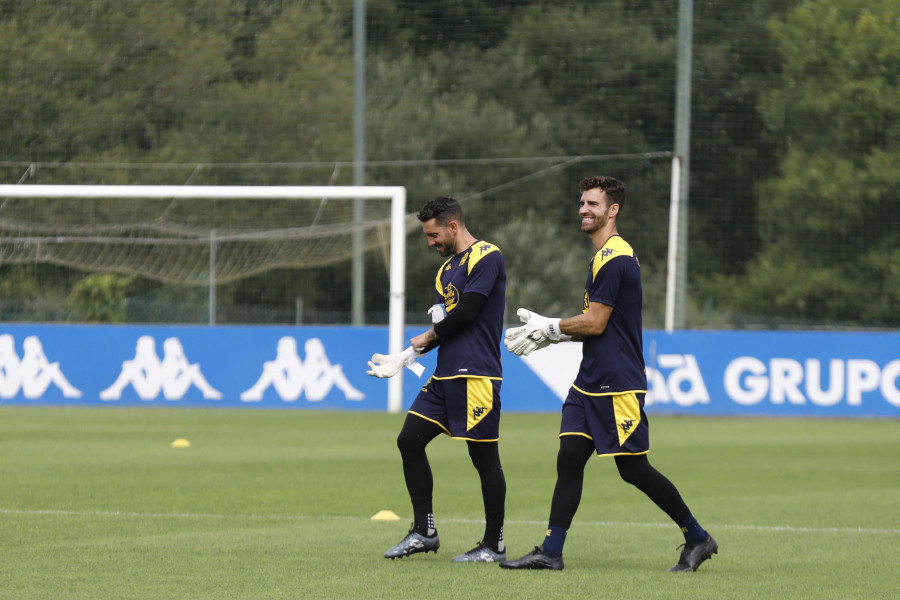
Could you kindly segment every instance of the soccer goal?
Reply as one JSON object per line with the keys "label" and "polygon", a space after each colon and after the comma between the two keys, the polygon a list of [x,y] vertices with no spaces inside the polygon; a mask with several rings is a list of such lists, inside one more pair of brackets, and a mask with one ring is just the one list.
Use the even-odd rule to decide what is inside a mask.
{"label": "soccer goal", "polygon": [[[271,269],[291,265],[316,266],[348,258],[355,248],[365,251],[389,245],[389,353],[400,353],[404,346],[406,235],[407,231],[406,188],[399,186],[180,186],[158,185],[0,185],[0,260],[6,263],[50,263],[88,270],[140,275],[164,282],[210,286],[210,324],[214,323],[216,282],[233,281]],[[349,201],[358,200],[389,200],[389,213],[358,224],[350,216]],[[402,401],[402,374],[388,381],[388,411],[399,412]],[[198,201],[215,201],[211,208],[199,210]],[[353,242],[360,236],[370,241],[362,245]]]}

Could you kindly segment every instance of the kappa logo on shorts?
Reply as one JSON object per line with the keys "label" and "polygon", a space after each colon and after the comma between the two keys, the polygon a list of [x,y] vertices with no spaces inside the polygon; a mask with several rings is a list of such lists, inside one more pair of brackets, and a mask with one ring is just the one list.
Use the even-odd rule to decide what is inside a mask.
{"label": "kappa logo on shorts", "polygon": [[634,424],[634,420],[632,419],[624,419],[620,425],[622,428],[623,432],[627,433],[630,431]]}
{"label": "kappa logo on shorts", "polygon": [[485,411],[485,407],[474,407],[472,413],[473,411],[473,416],[476,420],[477,419],[483,415]]}

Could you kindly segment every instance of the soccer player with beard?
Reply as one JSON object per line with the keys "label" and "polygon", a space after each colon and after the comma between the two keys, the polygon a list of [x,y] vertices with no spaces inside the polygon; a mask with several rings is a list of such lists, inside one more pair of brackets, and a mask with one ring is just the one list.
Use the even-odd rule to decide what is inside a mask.
{"label": "soccer player with beard", "polygon": [[507,277],[503,257],[498,247],[474,237],[467,229],[459,203],[451,197],[439,197],[427,203],[417,215],[429,244],[446,260],[438,271],[435,283],[438,313],[446,315],[429,330],[409,340],[412,348],[424,351],[439,347],[436,370],[413,401],[397,440],[402,460],[404,477],[413,507],[414,521],[407,535],[384,554],[385,558],[399,558],[421,552],[437,551],[440,545],[432,508],[433,478],[425,447],[440,434],[466,441],[470,458],[480,477],[486,523],[483,537],[474,548],[453,558],[452,562],[495,562],[506,558],[503,534],[506,484],[499,456],[500,389],[502,377],[500,349]]}
{"label": "soccer player with beard", "polygon": [[507,331],[505,342],[510,351],[522,356],[553,343],[574,340],[583,342],[583,357],[578,374],[563,405],[557,461],[557,479],[551,504],[548,528],[543,542],[530,553],[516,560],[502,561],[500,567],[510,569],[563,569],[562,551],[567,533],[581,500],[585,467],[592,454],[613,457],[622,479],[641,490],[681,528],[685,542],[678,563],[669,571],[692,571],[718,551],[718,544],[698,523],[673,484],[650,464],[648,421],[643,409],[647,385],[642,345],[642,292],[639,261],[633,249],[617,232],[617,221],[625,201],[625,185],[611,177],[600,176],[582,179],[579,216],[582,231],[588,234],[596,250],[586,282],[582,314],[568,318],[547,318],[521,308],[518,313],[525,325]]}

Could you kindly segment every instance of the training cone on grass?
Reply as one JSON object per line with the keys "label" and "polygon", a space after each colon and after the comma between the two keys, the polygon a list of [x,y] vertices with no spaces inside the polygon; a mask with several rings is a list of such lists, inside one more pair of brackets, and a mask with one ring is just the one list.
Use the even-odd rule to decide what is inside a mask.
{"label": "training cone on grass", "polygon": [[188,448],[192,446],[189,440],[182,438],[174,440],[171,444],[171,448]]}
{"label": "training cone on grass", "polygon": [[400,518],[397,514],[392,511],[388,510],[381,510],[371,517],[371,520],[376,521],[393,521],[400,520]]}

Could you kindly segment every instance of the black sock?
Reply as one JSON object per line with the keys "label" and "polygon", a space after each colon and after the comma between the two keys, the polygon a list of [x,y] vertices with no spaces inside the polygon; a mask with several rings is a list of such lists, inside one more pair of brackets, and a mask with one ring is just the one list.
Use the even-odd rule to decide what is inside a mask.
{"label": "black sock", "polygon": [[441,429],[436,425],[413,415],[408,415],[397,441],[402,460],[404,477],[410,497],[414,513],[413,532],[430,537],[436,533],[434,522],[432,501],[433,477],[425,448],[432,439],[441,433]]}
{"label": "black sock", "polygon": [[503,526],[505,514],[506,483],[499,455],[497,442],[477,442],[469,441],[468,448],[470,457],[480,477],[482,495],[485,513],[485,528],[482,540],[486,545],[496,552],[506,551],[503,539]]}
{"label": "black sock", "polygon": [[414,532],[427,537],[433,537],[437,533],[434,520],[434,516],[431,512],[421,515],[417,515],[414,522],[413,530]]}
{"label": "black sock", "polygon": [[681,523],[679,525],[684,535],[685,542],[689,544],[697,544],[706,541],[708,534],[699,524],[692,514],[689,514],[688,518]]}

